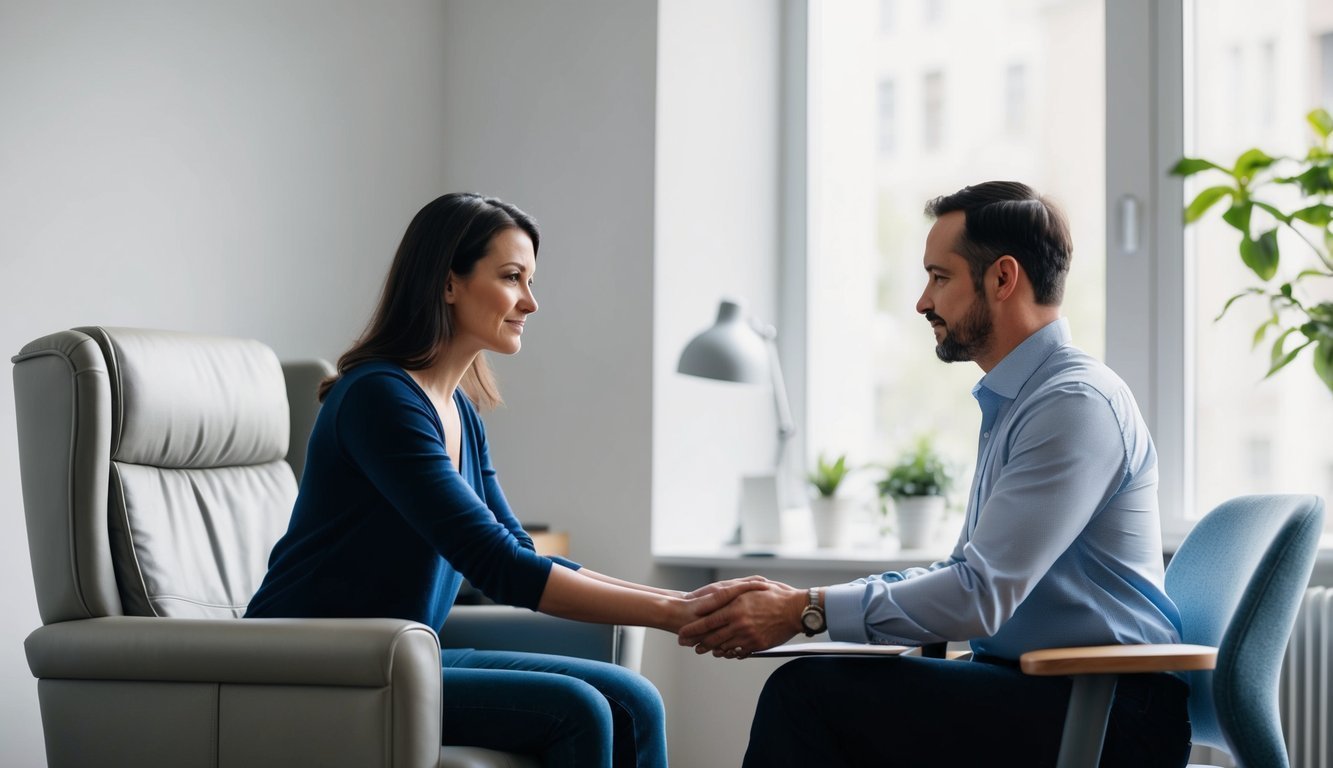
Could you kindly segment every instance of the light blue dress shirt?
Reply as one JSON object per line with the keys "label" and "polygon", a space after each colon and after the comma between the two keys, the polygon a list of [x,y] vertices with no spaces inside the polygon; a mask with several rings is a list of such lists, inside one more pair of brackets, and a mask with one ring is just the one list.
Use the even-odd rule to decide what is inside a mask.
{"label": "light blue dress shirt", "polygon": [[1071,345],[1068,323],[1062,318],[1032,334],[997,365],[972,389],[982,411],[977,462],[964,525],[951,557],[928,567],[887,573],[828,588],[824,599],[831,638],[858,642],[914,644],[969,640],[975,652],[1010,659],[1040,647],[1179,642],[1180,613],[1165,593],[1157,487],[1157,459],[1151,438],[1128,386],[1105,365]]}

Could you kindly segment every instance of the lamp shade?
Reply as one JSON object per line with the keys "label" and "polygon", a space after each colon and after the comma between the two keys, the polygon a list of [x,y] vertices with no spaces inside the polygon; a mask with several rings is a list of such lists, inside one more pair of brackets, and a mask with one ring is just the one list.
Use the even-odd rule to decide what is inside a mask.
{"label": "lamp shade", "polygon": [[767,342],[751,325],[742,306],[734,301],[722,300],[715,324],[693,338],[682,352],[677,369],[679,373],[725,381],[747,383],[763,383],[771,377]]}

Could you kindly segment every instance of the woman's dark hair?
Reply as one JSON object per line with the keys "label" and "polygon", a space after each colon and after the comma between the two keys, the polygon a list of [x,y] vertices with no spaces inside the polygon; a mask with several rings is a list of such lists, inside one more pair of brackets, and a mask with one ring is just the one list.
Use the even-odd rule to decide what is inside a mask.
{"label": "woman's dark hair", "polygon": [[1059,305],[1062,301],[1065,277],[1070,267],[1072,255],[1072,241],[1065,216],[1055,204],[1022,183],[1009,181],[992,181],[966,187],[955,193],[933,199],[926,206],[926,214],[936,219],[954,211],[964,211],[965,225],[954,249],[968,261],[976,291],[982,292],[985,271],[1002,255],[1011,255],[1018,261],[1033,285],[1036,303],[1043,305]]}
{"label": "woman's dark hair", "polygon": [[[540,240],[536,221],[516,207],[499,200],[470,193],[452,193],[441,196],[424,206],[409,224],[386,278],[379,303],[365,331],[354,345],[338,359],[336,374],[322,381],[317,392],[321,403],[337,380],[350,368],[371,360],[390,361],[410,371],[430,367],[454,332],[452,313],[444,298],[446,283],[450,274],[465,278],[483,258],[494,236],[507,229],[519,228],[531,239],[535,256]],[[492,408],[501,403],[497,385],[483,355],[479,354],[461,381],[461,388],[479,408]]]}

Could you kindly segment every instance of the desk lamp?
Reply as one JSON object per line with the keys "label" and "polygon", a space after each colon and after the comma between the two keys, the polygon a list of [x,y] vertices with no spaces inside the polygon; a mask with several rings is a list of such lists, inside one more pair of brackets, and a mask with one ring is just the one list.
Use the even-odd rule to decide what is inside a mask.
{"label": "desk lamp", "polygon": [[776,344],[776,328],[755,322],[737,300],[722,299],[715,324],[694,337],[683,350],[677,368],[679,373],[716,380],[754,384],[771,383],[777,419],[778,439],[773,475],[744,477],[741,498],[741,522],[737,544],[779,544],[780,512],[784,497],[782,479],[787,444],[796,432],[792,417]]}

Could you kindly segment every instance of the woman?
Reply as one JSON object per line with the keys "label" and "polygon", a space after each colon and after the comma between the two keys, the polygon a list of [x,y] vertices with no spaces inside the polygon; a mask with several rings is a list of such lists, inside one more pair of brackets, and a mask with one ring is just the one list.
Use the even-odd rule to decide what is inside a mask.
{"label": "woman", "polygon": [[[320,385],[322,406],[310,438],[307,461],[288,531],[274,546],[267,575],[247,610],[250,617],[401,617],[442,629],[463,577],[494,600],[576,620],[651,626],[671,632],[730,599],[730,593],[696,598],[610,578],[563,559],[541,557],[506,502],[489,459],[484,428],[473,405],[489,409],[501,401],[482,352],[517,353],[527,317],[538,309],[532,290],[539,236],[535,221],[510,204],[472,194],[448,194],[426,205],[410,223],[387,277],[381,300],[363,337],[338,360],[338,373]],[[664,710],[658,692],[645,678],[615,665],[549,655],[443,649],[443,742],[543,754],[547,766],[666,765]]]}

